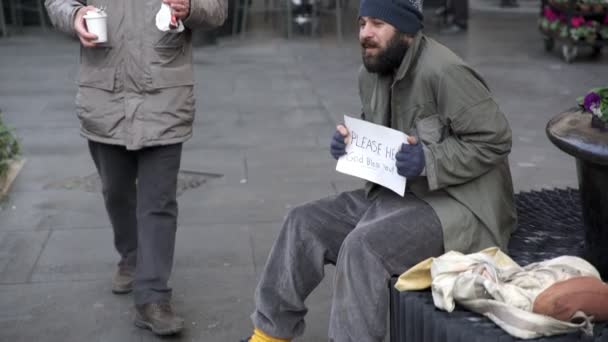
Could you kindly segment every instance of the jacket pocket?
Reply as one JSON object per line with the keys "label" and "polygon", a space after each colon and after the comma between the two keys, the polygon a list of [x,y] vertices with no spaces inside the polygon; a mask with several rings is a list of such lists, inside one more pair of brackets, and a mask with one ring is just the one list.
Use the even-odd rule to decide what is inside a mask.
{"label": "jacket pocket", "polygon": [[151,47],[150,56],[150,63],[153,65],[158,65],[171,67],[175,67],[186,62],[190,58],[186,58],[186,32],[174,33],[161,32],[157,30],[156,34],[160,33],[160,35],[154,38],[155,44]]}
{"label": "jacket pocket", "polygon": [[161,34],[160,36],[154,45],[155,48],[170,48],[172,49],[177,48],[181,48],[185,43],[185,37],[186,31],[177,33],[165,32],[158,32]]}
{"label": "jacket pocket", "polygon": [[95,88],[110,91],[114,91],[116,68],[114,67],[106,67],[100,68],[92,66],[85,65],[81,65],[79,76],[78,84],[81,86]]}
{"label": "jacket pocket", "polygon": [[150,63],[151,77],[151,85],[154,89],[181,86],[188,86],[194,84],[194,80],[192,64],[191,51],[189,48],[187,36],[188,32],[185,31],[181,33],[164,33],[150,51],[151,55]]}
{"label": "jacket pocket", "polygon": [[155,65],[151,65],[152,87],[156,89],[180,86],[190,86],[194,84],[192,65],[187,64],[177,67],[166,67]]}
{"label": "jacket pocket", "polygon": [[443,124],[439,115],[435,114],[421,119],[416,122],[416,128],[418,136],[426,145],[439,143],[443,140],[445,136],[446,128],[444,124]]}

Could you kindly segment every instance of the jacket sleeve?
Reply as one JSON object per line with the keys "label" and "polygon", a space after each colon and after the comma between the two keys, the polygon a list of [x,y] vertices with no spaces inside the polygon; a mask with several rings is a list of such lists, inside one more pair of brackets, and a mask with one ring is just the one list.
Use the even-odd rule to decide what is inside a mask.
{"label": "jacket sleeve", "polygon": [[227,0],[190,0],[190,14],[184,21],[184,25],[191,29],[207,29],[221,26],[224,22],[227,16],[228,5]]}
{"label": "jacket sleeve", "polygon": [[437,85],[436,99],[438,111],[443,114],[446,119],[449,130],[448,136],[438,144],[431,144],[424,146],[427,179],[430,190],[435,190],[454,185],[463,184],[484,174],[506,158],[510,152],[512,143],[511,130],[505,117],[496,104],[483,80],[475,71],[464,65],[458,65],[449,67],[443,71]]}
{"label": "jacket sleeve", "polygon": [[73,24],[75,15],[77,10],[85,5],[86,0],[45,0],[45,5],[49,17],[54,26],[61,31],[70,34],[74,34],[74,29]]}

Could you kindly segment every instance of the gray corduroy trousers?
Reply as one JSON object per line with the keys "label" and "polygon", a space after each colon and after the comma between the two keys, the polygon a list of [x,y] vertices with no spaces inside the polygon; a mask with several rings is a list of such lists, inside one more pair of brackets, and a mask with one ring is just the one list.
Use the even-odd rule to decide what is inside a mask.
{"label": "gray corduroy trousers", "polygon": [[382,341],[386,333],[389,294],[388,281],[392,275],[400,274],[420,261],[443,253],[442,229],[438,218],[430,206],[409,192],[403,198],[383,188],[373,200],[366,197],[364,190],[348,192],[302,205],[291,210],[273,246],[256,290],[255,301],[256,308],[252,316],[254,326],[272,337],[293,338],[302,334],[305,326],[304,319],[307,310],[304,301],[324,277],[324,266],[329,263],[336,265],[333,297],[329,328],[329,339],[336,342],[371,342]]}

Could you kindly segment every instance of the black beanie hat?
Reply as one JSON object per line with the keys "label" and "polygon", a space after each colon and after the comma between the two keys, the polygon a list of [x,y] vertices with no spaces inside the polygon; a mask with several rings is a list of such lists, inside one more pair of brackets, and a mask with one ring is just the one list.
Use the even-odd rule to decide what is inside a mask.
{"label": "black beanie hat", "polygon": [[423,17],[421,5],[422,0],[361,0],[360,4],[359,15],[361,17],[367,16],[377,18],[386,22],[392,25],[399,31],[403,33],[415,34],[423,28]]}

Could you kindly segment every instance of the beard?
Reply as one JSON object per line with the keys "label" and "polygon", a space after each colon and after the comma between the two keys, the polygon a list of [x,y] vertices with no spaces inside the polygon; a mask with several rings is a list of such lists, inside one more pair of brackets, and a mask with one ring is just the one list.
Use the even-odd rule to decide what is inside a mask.
{"label": "beard", "polygon": [[388,42],[385,48],[379,50],[377,55],[365,55],[365,48],[379,48],[380,46],[376,43],[370,40],[366,40],[361,43],[362,49],[362,55],[363,63],[368,72],[386,75],[393,73],[400,65],[409,47],[407,43],[403,41],[401,34],[396,33]]}

